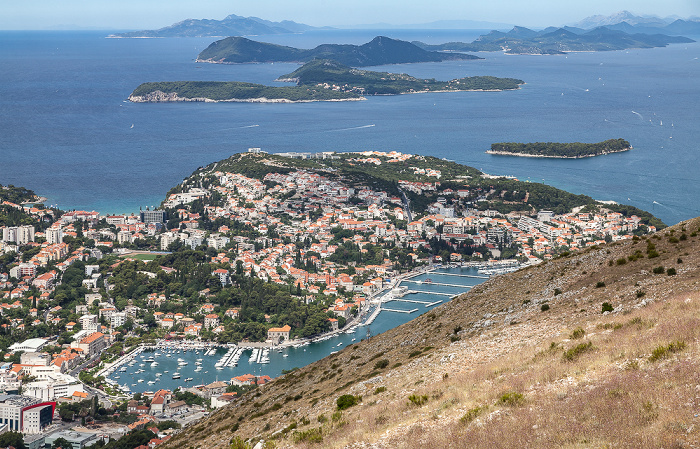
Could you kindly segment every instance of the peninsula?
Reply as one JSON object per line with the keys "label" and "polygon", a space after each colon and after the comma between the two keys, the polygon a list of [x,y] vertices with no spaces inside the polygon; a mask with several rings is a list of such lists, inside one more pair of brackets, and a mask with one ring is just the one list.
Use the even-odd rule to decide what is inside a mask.
{"label": "peninsula", "polygon": [[488,154],[524,157],[557,158],[568,158],[572,159],[583,158],[627,151],[633,148],[628,141],[621,139],[611,139],[602,142],[594,143],[582,143],[578,142],[568,143],[539,142],[531,143],[495,143],[491,145],[491,149],[485,152]]}
{"label": "peninsula", "polygon": [[476,56],[465,54],[443,53],[425,50],[411,43],[382,36],[378,36],[368,43],[361,45],[322,44],[312,49],[301,49],[285,46],[254,41],[243,37],[230,37],[214,42],[201,52],[197,58],[197,62],[232,64],[239,63],[296,62],[306,62],[316,59],[332,59],[346,65],[355,67],[393,64],[427,62],[438,62],[452,60],[466,60],[483,59]]}
{"label": "peninsula", "polygon": [[669,36],[661,34],[643,34],[639,33],[631,34],[623,31],[600,27],[590,30],[585,30],[571,27],[559,28],[551,27],[539,32],[523,27],[515,27],[507,33],[495,30],[478,38],[471,43],[453,42],[436,45],[430,45],[416,41],[412,43],[427,51],[449,51],[456,52],[503,51],[509,54],[563,54],[574,51],[603,51],[620,50],[634,48],[643,48],[664,47],[672,43],[691,43],[695,40],[680,36]]}

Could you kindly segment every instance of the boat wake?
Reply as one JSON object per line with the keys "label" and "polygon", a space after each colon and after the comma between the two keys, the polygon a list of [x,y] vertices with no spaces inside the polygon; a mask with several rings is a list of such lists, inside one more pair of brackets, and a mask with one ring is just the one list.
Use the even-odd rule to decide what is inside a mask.
{"label": "boat wake", "polygon": [[356,127],[345,128],[341,129],[329,130],[323,132],[335,132],[344,131],[361,129],[374,127],[377,125],[373,124],[369,124],[369,125],[360,126]]}
{"label": "boat wake", "polygon": [[222,131],[226,131],[238,129],[242,129],[259,127],[261,125],[255,124],[253,125],[249,125],[237,127],[227,128],[220,130]]}

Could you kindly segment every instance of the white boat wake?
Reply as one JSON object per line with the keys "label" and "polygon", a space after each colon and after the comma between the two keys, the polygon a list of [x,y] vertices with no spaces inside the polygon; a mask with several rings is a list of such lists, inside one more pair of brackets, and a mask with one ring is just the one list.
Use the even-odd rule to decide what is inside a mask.
{"label": "white boat wake", "polygon": [[341,129],[329,130],[323,132],[336,132],[341,131],[354,130],[368,128],[374,127],[377,125],[373,124],[369,124],[371,125],[366,125],[355,127],[345,128]]}

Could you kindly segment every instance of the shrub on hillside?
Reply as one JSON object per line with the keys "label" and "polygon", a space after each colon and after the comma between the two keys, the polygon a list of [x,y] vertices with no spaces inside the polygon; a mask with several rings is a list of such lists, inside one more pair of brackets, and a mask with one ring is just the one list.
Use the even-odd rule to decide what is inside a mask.
{"label": "shrub on hillside", "polygon": [[361,396],[356,396],[347,394],[339,397],[336,402],[338,410],[344,410],[353,406],[357,404],[362,400]]}

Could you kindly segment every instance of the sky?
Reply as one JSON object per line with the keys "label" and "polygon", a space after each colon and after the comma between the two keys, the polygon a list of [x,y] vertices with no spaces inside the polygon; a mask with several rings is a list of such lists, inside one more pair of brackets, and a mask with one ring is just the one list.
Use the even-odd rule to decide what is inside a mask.
{"label": "sky", "polygon": [[684,18],[700,15],[700,0],[456,0],[235,0],[0,0],[0,30],[20,29],[33,30],[59,28],[126,29],[157,29],[188,18],[221,19],[230,14],[254,16],[273,21],[291,20],[316,26],[350,27],[358,24],[387,23],[395,25],[423,23],[441,20],[472,20],[505,23],[534,27],[571,24],[594,14],[610,15],[622,10],[628,10],[638,15],[679,16]]}

